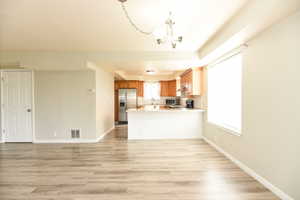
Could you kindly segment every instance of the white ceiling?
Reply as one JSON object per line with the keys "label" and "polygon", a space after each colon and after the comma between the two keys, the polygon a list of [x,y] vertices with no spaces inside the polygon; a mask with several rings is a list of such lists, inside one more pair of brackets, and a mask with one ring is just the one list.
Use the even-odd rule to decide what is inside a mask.
{"label": "white ceiling", "polygon": [[[133,29],[128,22],[121,8],[120,3],[116,0],[0,0],[0,50],[24,50],[71,51],[171,51],[170,45],[164,45],[158,46],[152,36],[143,35]],[[247,1],[245,0],[190,0],[186,1],[182,0],[129,0],[126,4],[129,13],[137,24],[145,30],[150,31],[155,27],[164,23],[169,11],[172,11],[175,17],[177,30],[183,35],[184,39],[183,43],[175,51],[196,51]]]}
{"label": "white ceiling", "polygon": [[[150,0],[129,0],[126,4],[129,14],[133,18],[137,25],[148,31],[150,31],[164,23],[169,11],[173,12],[176,22],[175,28],[183,35],[183,42],[174,50],[167,44],[157,45],[153,36],[144,35],[138,32],[130,25],[123,12],[120,3],[116,0],[0,0],[0,52],[18,52],[4,58],[4,63],[19,63],[37,69],[54,70],[79,69],[87,59],[111,71],[118,71],[129,77],[144,77],[146,69],[155,69],[157,77],[165,77],[166,79],[191,66],[197,62],[196,51],[200,48],[248,1],[246,0]],[[26,54],[21,53],[26,51]]]}
{"label": "white ceiling", "polygon": [[[262,1],[244,0],[129,0],[126,4],[130,15],[139,26],[148,31],[162,24],[171,10],[175,16],[177,30],[182,33],[184,40],[175,50],[168,45],[157,45],[153,37],[140,34],[131,26],[125,17],[118,0],[0,0],[0,67],[24,67],[39,70],[79,70],[86,69],[88,61],[113,72],[118,72],[126,77],[146,79],[168,79],[177,75],[181,71],[190,67],[200,66],[207,62],[215,51],[220,55],[226,51],[245,42],[277,21],[300,8],[299,0],[266,0]],[[153,69],[157,72],[154,77],[145,75],[145,69]]]}

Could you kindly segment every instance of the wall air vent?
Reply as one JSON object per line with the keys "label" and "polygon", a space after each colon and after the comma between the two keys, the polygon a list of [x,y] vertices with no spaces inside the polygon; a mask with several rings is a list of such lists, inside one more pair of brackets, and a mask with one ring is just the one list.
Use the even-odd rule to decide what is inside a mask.
{"label": "wall air vent", "polygon": [[71,138],[75,139],[76,138],[80,138],[80,134],[81,130],[79,129],[71,129]]}

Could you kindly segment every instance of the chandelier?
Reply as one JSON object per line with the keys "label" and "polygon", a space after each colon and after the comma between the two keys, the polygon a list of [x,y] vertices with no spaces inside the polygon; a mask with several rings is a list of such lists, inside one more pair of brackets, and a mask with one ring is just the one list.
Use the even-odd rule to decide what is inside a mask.
{"label": "chandelier", "polygon": [[138,27],[133,21],[130,17],[125,6],[125,2],[127,2],[127,0],[117,0],[120,2],[125,15],[132,27],[137,31],[145,35],[153,35],[156,39],[157,44],[170,43],[172,47],[172,48],[176,48],[176,46],[178,42],[182,42],[183,38],[182,36],[177,36],[174,31],[175,20],[174,22],[174,20],[171,12],[169,12],[169,16],[165,22],[165,29],[163,30],[159,30],[157,29],[150,32],[145,31]]}

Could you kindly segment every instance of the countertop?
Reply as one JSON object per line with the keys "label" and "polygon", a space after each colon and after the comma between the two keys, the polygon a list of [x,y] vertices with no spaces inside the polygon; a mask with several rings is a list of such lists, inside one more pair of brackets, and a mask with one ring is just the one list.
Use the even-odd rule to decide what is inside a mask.
{"label": "countertop", "polygon": [[141,106],[135,109],[128,109],[127,112],[204,112],[204,110],[202,109],[193,108],[193,109],[181,107],[182,108],[171,108],[167,106],[155,105],[147,105],[145,106]]}

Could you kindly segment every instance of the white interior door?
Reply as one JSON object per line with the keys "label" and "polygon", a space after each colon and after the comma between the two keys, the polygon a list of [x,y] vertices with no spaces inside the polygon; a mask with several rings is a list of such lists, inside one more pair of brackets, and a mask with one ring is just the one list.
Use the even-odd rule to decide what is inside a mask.
{"label": "white interior door", "polygon": [[3,112],[2,110],[3,124],[3,131],[5,138],[5,142],[32,142],[32,138],[33,133],[32,126],[32,73],[27,71],[8,71],[6,72],[2,72],[2,104]]}

